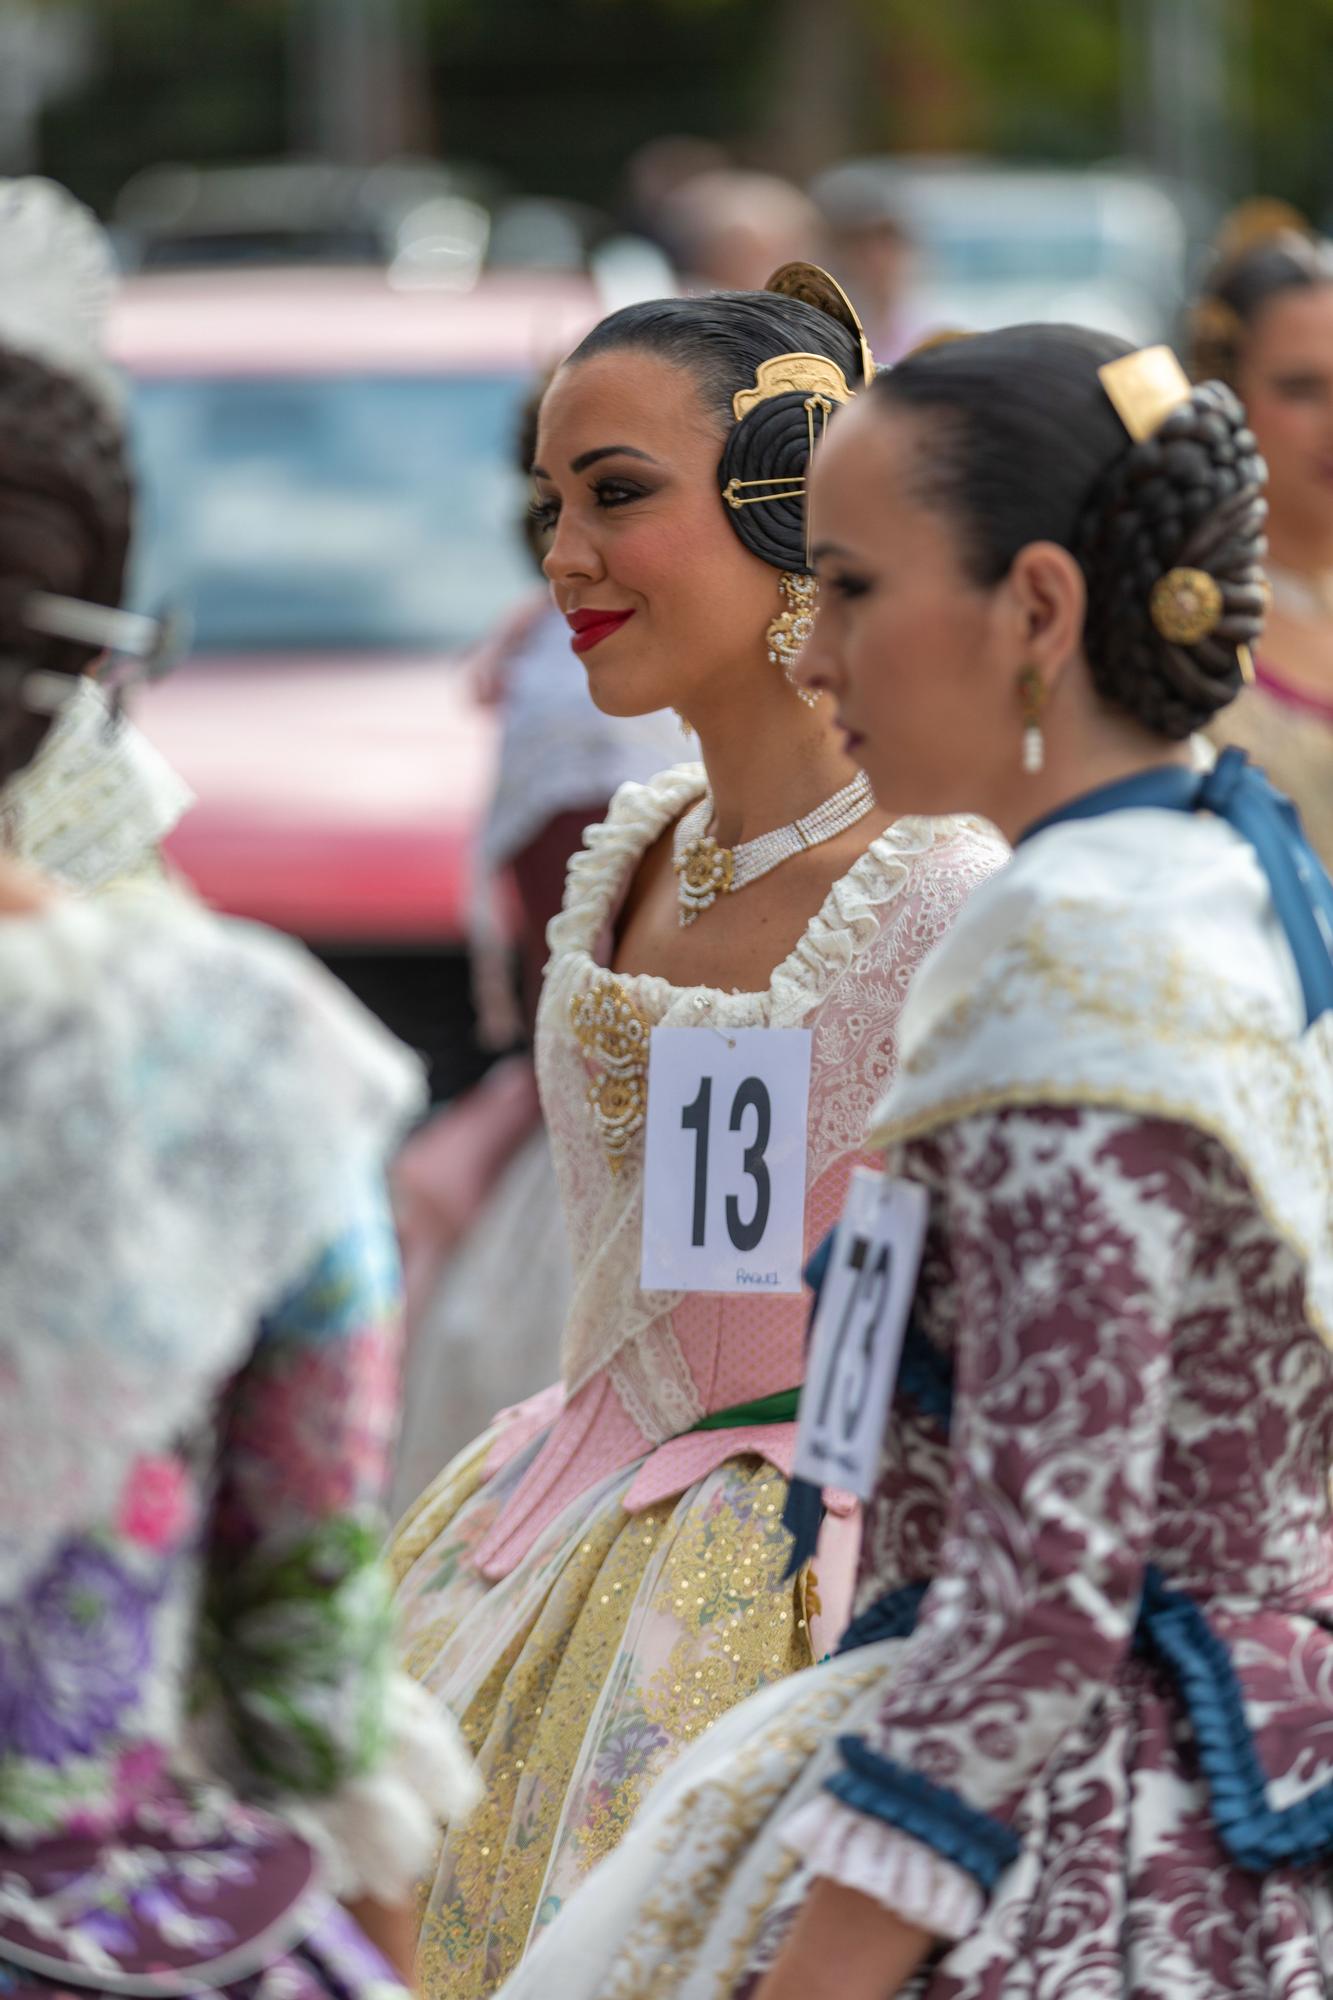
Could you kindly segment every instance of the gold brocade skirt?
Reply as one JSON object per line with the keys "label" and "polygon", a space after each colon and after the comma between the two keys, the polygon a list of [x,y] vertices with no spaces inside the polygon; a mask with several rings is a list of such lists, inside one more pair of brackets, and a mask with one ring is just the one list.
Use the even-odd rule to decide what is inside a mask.
{"label": "gold brocade skirt", "polygon": [[449,1467],[403,1525],[393,1550],[407,1669],[456,1715],[486,1784],[486,1797],[465,1824],[447,1831],[433,1876],[422,1885],[418,1983],[430,2000],[479,2000],[493,1992],[593,1865],[619,1842],[641,1800],[661,1772],[716,1719],[759,1688],[812,1663],[810,1623],[819,1610],[810,1573],[783,1581],[791,1543],[780,1521],[787,1483],[770,1465],[752,1455],[730,1460],[675,1500],[631,1516],[620,1504],[636,1465],[598,1486],[549,1528],[510,1577],[488,1585],[470,1561],[531,1459],[535,1445],[489,1480],[484,1475],[488,1437]]}

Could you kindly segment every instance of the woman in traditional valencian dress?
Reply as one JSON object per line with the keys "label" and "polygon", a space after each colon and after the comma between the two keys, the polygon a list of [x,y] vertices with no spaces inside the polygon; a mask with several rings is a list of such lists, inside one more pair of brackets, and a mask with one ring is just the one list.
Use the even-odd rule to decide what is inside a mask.
{"label": "woman in traditional valencian dress", "polygon": [[812,1037],[808,1122],[771,1135],[797,1163],[797,1220],[783,1249],[793,1268],[835,1218],[869,1112],[894,1068],[896,1016],[915,965],[1005,850],[975,821],[886,820],[840,745],[827,701],[803,701],[787,677],[811,604],[802,488],[811,442],[870,376],[848,309],[823,275],[798,266],[772,293],[656,302],[611,316],[558,372],[541,411],[537,503],[555,531],[545,566],[601,708],[625,715],[676,705],[697,729],[705,761],[623,789],[572,865],[539,1011],[536,1057],[575,1267],[560,1387],[509,1415],[447,1469],[400,1531],[396,1551],[409,1669],[459,1718],[488,1790],[474,1819],[448,1833],[426,1899],[418,1972],[435,2000],[488,1995],[589,1867],[616,1842],[649,1784],[684,1745],[754,1688],[806,1666],[826,1649],[848,1612],[855,1535],[835,1519],[812,1577],[784,1581],[791,1545],[782,1525],[806,1317],[801,1297],[641,1288],[647,1047],[659,1026],[726,1043],[734,1030],[804,1031]]}
{"label": "woman in traditional valencian dress", "polygon": [[912,989],[900,1026],[900,1074],[875,1119],[889,1174],[925,1193],[928,1232],[866,1520],[856,1616],[835,1660],[736,1709],[666,1777],[627,1839],[557,1920],[503,2000],[1020,2000],[1317,2000],[1333,1982],[1333,1542],[1328,1472],[1333,1433],[1333,931],[1333,893],[1288,807],[1237,750],[1200,775],[1187,738],[1236,693],[1262,613],[1263,467],[1237,401],[1218,383],[1191,390],[1172,355],[1066,327],[981,335],[910,358],[866,396],[817,458],[812,524],[825,616],[802,673],[827,691],[877,790],[921,809],[982,808],[1017,844],[1013,862],[977,893]]}
{"label": "woman in traditional valencian dress", "polygon": [[1313,235],[1294,212],[1277,203],[1255,202],[1236,212],[1223,235],[1212,272],[1192,312],[1191,365],[1196,377],[1225,379],[1242,398],[1268,469],[1269,551],[1265,564],[1271,595],[1262,646],[1256,651],[1254,681],[1213,726],[1216,742],[1243,746],[1299,808],[1311,840],[1327,868],[1333,866],[1333,246]]}
{"label": "woman in traditional valencian dress", "polygon": [[[394,1668],[379,1500],[395,1421],[397,1277],[383,1165],[422,1091],[417,1066],[293,945],[216,920],[163,884],[80,901],[6,857],[0,858],[0,1995],[225,1993],[344,2000],[399,1991],[399,1978],[334,1896],[399,1955],[409,1891],[434,1842],[435,1815],[465,1809],[477,1787],[455,1731]],[[100,630],[117,631],[114,591],[132,502],[118,429],[73,374],[0,346],[0,783],[15,776],[79,690],[78,674]],[[52,645],[53,610],[70,639]]]}

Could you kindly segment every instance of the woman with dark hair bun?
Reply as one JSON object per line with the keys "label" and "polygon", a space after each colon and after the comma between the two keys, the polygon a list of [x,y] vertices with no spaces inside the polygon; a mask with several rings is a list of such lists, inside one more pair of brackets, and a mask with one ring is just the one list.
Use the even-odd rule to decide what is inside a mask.
{"label": "woman with dark hair bun", "polygon": [[1333,245],[1313,234],[1300,216],[1280,203],[1249,202],[1231,218],[1219,242],[1213,266],[1190,315],[1191,370],[1198,378],[1221,377],[1242,397],[1268,468],[1269,552],[1265,564],[1271,595],[1262,648],[1255,657],[1255,682],[1211,730],[1215,742],[1245,747],[1299,806],[1311,839],[1326,866],[1333,865]]}
{"label": "woman with dark hair bun", "polygon": [[[836,702],[840,724],[877,790],[921,812],[980,810],[1016,844],[1013,861],[978,891],[915,983],[901,1018],[899,1074],[873,1120],[889,1217],[915,1212],[924,1238],[865,1218],[829,1254],[830,1331],[874,1241],[908,1261],[899,1319],[869,1317],[866,1351],[891,1338],[880,1394],[850,1404],[870,1497],[853,1621],[835,1659],[735,1710],[660,1784],[628,1838],[557,1922],[502,2000],[891,2000],[1029,2000],[1032,1995],[1160,2000],[1315,2000],[1333,1981],[1333,957],[1333,891],[1285,802],[1235,749],[1201,772],[1189,738],[1241,688],[1262,615],[1263,468],[1238,401],[1216,382],[1192,389],[1173,357],[1072,328],[1028,326],[933,348],[882,377],[821,448],[812,485],[812,542],[826,609],[800,673]],[[861,1338],[830,1347],[836,1369],[802,1421],[803,1442],[865,1370]],[[796,1481],[789,1510],[801,1560],[820,1499]]]}
{"label": "woman with dark hair bun", "polygon": [[[782,1525],[804,1354],[800,1262],[837,1216],[872,1106],[894,1068],[897,1009],[915,965],[1005,850],[978,822],[890,818],[841,746],[828,703],[794,680],[798,650],[816,622],[803,494],[811,447],[865,389],[871,370],[850,308],[825,276],[801,265],[779,273],[770,292],[638,304],[604,321],[558,371],[541,407],[534,477],[547,574],[600,709],[623,717],[675,706],[696,729],[704,760],[622,788],[571,864],[537,1019],[537,1067],[570,1241],[574,1284],[562,1335],[562,1385],[503,1417],[445,1470],[400,1530],[396,1547],[408,1667],[460,1720],[488,1787],[468,1824],[449,1828],[427,1899],[417,1968],[433,2000],[488,1996],[598,1857],[614,1846],[646,1788],[686,1743],[758,1686],[811,1665],[847,1617],[857,1528],[850,1496],[837,1502],[814,1569],[788,1579],[789,1539]],[[728,1051],[762,1042],[754,1091],[712,1072]],[[650,1198],[649,1131],[655,1115],[665,1168]],[[701,1134],[733,1131],[731,1165]],[[672,1221],[673,1189],[696,1191]]]}

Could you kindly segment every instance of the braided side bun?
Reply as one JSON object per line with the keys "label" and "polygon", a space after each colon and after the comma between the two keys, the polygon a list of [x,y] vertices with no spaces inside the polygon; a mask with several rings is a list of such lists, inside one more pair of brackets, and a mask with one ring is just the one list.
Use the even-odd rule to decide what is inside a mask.
{"label": "braided side bun", "polygon": [[[1201,384],[1152,437],[1127,447],[1091,493],[1071,545],[1088,579],[1084,647],[1095,686],[1101,694],[1160,736],[1179,741],[1203,726],[1239,692],[1243,675],[1237,649],[1254,644],[1262,627],[1265,605],[1262,565],[1267,508],[1261,492],[1267,473],[1239,401],[1222,383]],[[1213,631],[1193,645],[1171,643],[1156,629],[1150,608],[1154,584],[1177,566],[1198,569],[1211,577],[1221,591],[1222,613]]]}

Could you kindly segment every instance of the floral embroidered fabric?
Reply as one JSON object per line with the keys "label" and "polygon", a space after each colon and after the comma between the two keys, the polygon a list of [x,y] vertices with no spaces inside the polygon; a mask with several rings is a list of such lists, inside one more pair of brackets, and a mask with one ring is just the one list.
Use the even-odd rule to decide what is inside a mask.
{"label": "floral embroidered fabric", "polygon": [[[330,1889],[404,1888],[430,1842],[432,1813],[470,1802],[476,1787],[444,1719],[423,1723],[413,1692],[414,1770],[402,1771],[379,1500],[394,1426],[398,1282],[380,1160],[417,1092],[413,1068],[295,949],[216,922],[165,891],[0,920],[0,1798],[0,1991],[14,1976],[115,1992],[182,1992],[243,1982],[323,1924]],[[351,1799],[374,1828],[378,1874],[359,1869]],[[315,1961],[305,1956],[300,1977],[316,1991]]]}

